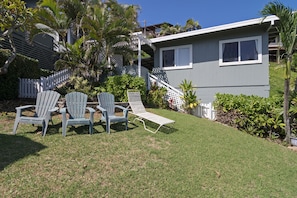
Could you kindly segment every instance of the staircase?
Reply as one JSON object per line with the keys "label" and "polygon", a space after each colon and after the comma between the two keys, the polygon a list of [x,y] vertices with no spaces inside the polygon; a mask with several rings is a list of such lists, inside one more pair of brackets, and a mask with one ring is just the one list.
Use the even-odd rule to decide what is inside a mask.
{"label": "staircase", "polygon": [[165,100],[167,100],[171,108],[175,109],[179,111],[183,111],[182,104],[183,106],[183,101],[181,98],[182,95],[183,97],[183,93],[178,90],[167,83],[159,79],[154,75],[150,74],[148,74],[149,81],[147,82],[154,84],[155,84],[160,87],[163,87],[167,89],[167,93],[165,97],[166,97]]}
{"label": "staircase", "polygon": [[[184,103],[182,99],[181,100],[181,96],[183,96],[183,93],[170,85],[164,81],[159,79],[158,77],[152,74],[148,73],[148,89],[150,89],[150,83],[155,84],[160,87],[163,87],[167,89],[167,93],[165,97],[165,100],[167,100],[169,104],[170,108],[174,109],[178,111],[184,111],[182,107],[183,103]],[[198,116],[199,117],[206,118],[211,120],[215,120],[215,113],[216,113],[212,104],[213,103],[200,103],[194,110],[194,115]]]}

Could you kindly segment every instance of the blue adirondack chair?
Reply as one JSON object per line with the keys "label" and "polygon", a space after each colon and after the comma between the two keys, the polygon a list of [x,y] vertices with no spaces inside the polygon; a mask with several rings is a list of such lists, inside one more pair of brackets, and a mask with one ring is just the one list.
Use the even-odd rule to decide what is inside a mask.
{"label": "blue adirondack chair", "polygon": [[[62,114],[62,134],[65,138],[66,134],[66,130],[67,126],[72,125],[89,125],[89,133],[91,134],[93,133],[93,129],[94,115],[95,111],[92,107],[87,107],[87,98],[88,98],[86,94],[79,92],[72,92],[65,95],[66,103],[66,107],[60,109],[60,113]],[[88,110],[90,114],[89,118],[86,118],[86,110]],[[65,116],[68,112],[69,117]]]}
{"label": "blue adirondack chair", "polygon": [[[35,105],[28,105],[17,107],[16,108],[16,116],[13,130],[13,134],[16,134],[17,129],[19,123],[24,123],[31,124],[42,125],[42,135],[45,136],[47,131],[49,121],[51,120],[52,114],[54,112],[58,110],[59,109],[56,105],[60,96],[60,94],[54,91],[43,91],[45,92],[40,92],[37,94],[36,103]],[[31,109],[34,108],[34,116],[26,116],[22,114],[25,110]]]}
{"label": "blue adirondack chair", "polygon": [[[106,131],[109,135],[110,133],[110,124],[113,122],[125,122],[126,126],[126,130],[127,130],[128,120],[128,109],[123,107],[119,105],[115,105],[114,96],[115,95],[108,93],[104,92],[97,95],[97,96],[99,104],[97,107],[101,112],[102,114],[100,121],[106,122]],[[118,108],[122,110],[122,115],[115,115],[115,111],[117,107]]]}

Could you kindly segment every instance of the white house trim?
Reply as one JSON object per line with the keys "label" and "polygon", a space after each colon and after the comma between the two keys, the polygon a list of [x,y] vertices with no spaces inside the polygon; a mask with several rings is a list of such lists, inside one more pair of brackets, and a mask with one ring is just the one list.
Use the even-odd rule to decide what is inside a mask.
{"label": "white house trim", "polygon": [[194,36],[206,34],[220,31],[238,28],[248,26],[255,25],[263,23],[269,23],[273,25],[276,20],[279,20],[279,18],[274,15],[271,16],[265,17],[264,17],[248,20],[238,22],[222,25],[206,28],[198,29],[200,30],[195,30],[187,32],[180,33],[171,35],[154,38],[150,39],[152,43],[157,43],[167,41],[184,38]]}
{"label": "white house trim", "polygon": [[[254,37],[249,37],[234,39],[223,40],[219,41],[219,65],[222,66],[230,66],[234,65],[235,66],[247,64],[257,64],[262,63],[262,37],[260,36],[252,36]],[[255,40],[256,42],[256,50],[258,54],[257,59],[255,60],[241,60],[241,56],[240,43],[242,41],[248,41],[250,40]],[[239,43],[238,54],[238,59],[237,61],[223,62],[223,44],[225,43],[229,43],[231,42],[235,42]]]}

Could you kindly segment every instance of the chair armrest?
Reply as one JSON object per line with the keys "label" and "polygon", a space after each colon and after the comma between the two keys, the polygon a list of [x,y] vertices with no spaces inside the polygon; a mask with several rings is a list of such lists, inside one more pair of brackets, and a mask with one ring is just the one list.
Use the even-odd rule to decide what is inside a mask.
{"label": "chair armrest", "polygon": [[107,110],[103,108],[99,105],[97,105],[96,108],[100,110],[102,113],[107,111]]}
{"label": "chair armrest", "polygon": [[95,111],[96,110],[90,107],[86,107],[86,108],[90,113],[94,113]]}
{"label": "chair armrest", "polygon": [[16,110],[21,110],[29,108],[32,108],[36,106],[34,105],[26,105],[22,106],[16,107]]}
{"label": "chair armrest", "polygon": [[119,105],[115,105],[115,108],[118,108],[124,111],[127,110],[129,109]]}
{"label": "chair armrest", "polygon": [[58,107],[54,107],[54,108],[49,110],[49,112],[54,112],[60,109]]}
{"label": "chair armrest", "polygon": [[118,108],[122,110],[125,118],[129,117],[128,116],[128,111],[129,109],[119,105],[115,105],[115,108]]}
{"label": "chair armrest", "polygon": [[25,106],[20,106],[15,108],[16,110],[16,117],[18,117],[22,116],[23,111],[26,109],[34,108],[36,105],[23,105]]}
{"label": "chair armrest", "polygon": [[107,110],[103,108],[99,105],[98,104],[96,108],[100,110],[99,111],[103,112],[102,113],[102,117],[106,118],[107,120],[108,118],[108,114]]}
{"label": "chair armrest", "polygon": [[94,117],[95,109],[94,109],[90,107],[86,107],[86,108],[90,113],[90,120],[93,125],[94,119]]}
{"label": "chair armrest", "polygon": [[66,114],[66,108],[65,107],[60,109],[60,113],[65,114]]}

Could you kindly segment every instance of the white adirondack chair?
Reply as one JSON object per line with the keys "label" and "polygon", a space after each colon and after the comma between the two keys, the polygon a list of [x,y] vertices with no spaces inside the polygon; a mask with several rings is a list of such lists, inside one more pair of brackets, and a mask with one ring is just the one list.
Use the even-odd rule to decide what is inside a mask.
{"label": "white adirondack chair", "polygon": [[[57,108],[56,105],[60,96],[60,94],[54,91],[45,91],[43,92],[39,92],[37,95],[36,101],[36,105],[28,105],[24,106],[16,107],[16,116],[13,130],[13,134],[16,134],[17,129],[19,123],[23,123],[32,124],[42,125],[42,135],[45,136],[47,131],[49,121],[51,120],[52,114],[54,112],[58,110],[58,106]],[[29,116],[26,116],[21,113],[26,110],[31,109],[34,108],[36,109],[34,111],[35,113],[33,117]]]}
{"label": "white adirondack chair", "polygon": [[[92,107],[87,107],[87,100],[88,96],[86,94],[79,92],[72,92],[65,95],[66,103],[66,107],[62,108],[59,113],[62,113],[62,134],[65,138],[66,134],[66,130],[67,126],[72,125],[89,125],[89,133],[91,134],[93,133],[93,129],[94,115],[95,111]],[[87,109],[90,113],[90,116],[86,119],[85,115]],[[69,118],[66,117],[67,113],[69,114]]]}
{"label": "white adirondack chair", "polygon": [[[126,129],[127,131],[128,119],[128,109],[123,107],[119,105],[115,105],[114,96],[115,95],[108,93],[104,92],[97,95],[97,96],[99,104],[97,107],[102,113],[101,119],[100,120],[104,122],[106,122],[106,131],[109,135],[110,133],[110,124],[114,122],[125,122]],[[121,109],[123,113],[122,115],[115,115],[115,112],[116,108]]]}

